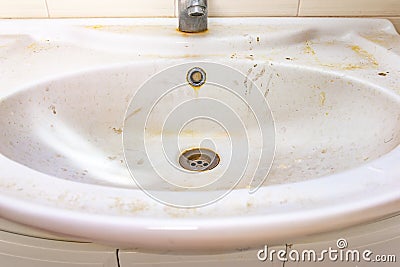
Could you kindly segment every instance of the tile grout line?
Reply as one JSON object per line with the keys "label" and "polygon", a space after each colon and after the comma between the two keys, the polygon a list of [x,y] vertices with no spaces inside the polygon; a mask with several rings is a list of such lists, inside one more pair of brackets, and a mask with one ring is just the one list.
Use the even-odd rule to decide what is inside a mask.
{"label": "tile grout line", "polygon": [[47,17],[50,18],[50,14],[48,6],[47,0],[44,0],[46,8],[47,13]]}
{"label": "tile grout line", "polygon": [[173,0],[174,2],[174,17],[177,17],[177,7],[178,3],[176,2],[179,0]]}
{"label": "tile grout line", "polygon": [[298,18],[300,11],[300,6],[301,0],[298,0],[297,11],[296,17],[297,16]]}

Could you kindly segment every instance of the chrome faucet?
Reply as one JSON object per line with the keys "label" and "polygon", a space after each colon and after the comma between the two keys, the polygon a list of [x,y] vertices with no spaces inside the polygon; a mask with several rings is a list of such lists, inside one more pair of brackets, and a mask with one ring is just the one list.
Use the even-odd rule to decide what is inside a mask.
{"label": "chrome faucet", "polygon": [[183,32],[195,33],[202,32],[207,30],[208,8],[207,4],[207,0],[178,0],[179,18],[179,30]]}

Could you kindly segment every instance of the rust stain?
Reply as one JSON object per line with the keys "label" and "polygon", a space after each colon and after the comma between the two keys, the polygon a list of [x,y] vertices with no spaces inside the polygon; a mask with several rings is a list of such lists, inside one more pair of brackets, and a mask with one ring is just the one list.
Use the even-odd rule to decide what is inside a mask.
{"label": "rust stain", "polygon": [[208,29],[202,32],[195,33],[181,32],[177,27],[176,30],[181,36],[187,37],[191,37],[200,36],[206,35],[210,32],[209,31]]}

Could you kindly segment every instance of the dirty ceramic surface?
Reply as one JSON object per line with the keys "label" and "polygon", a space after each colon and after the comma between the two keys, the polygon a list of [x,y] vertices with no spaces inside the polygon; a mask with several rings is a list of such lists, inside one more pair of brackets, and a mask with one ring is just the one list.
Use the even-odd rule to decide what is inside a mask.
{"label": "dirty ceramic surface", "polygon": [[[400,149],[400,38],[390,23],[384,20],[342,19],[211,19],[209,32],[196,35],[178,33],[174,19],[118,19],[114,20],[68,20],[0,21],[0,126],[1,132],[0,153],[0,216],[41,229],[104,243],[153,250],[167,249],[184,250],[235,249],[282,243],[285,239],[320,233],[375,220],[400,211]],[[236,81],[246,86],[250,80],[265,96],[271,109],[275,125],[275,156],[268,177],[256,193],[250,194],[246,183],[240,184],[225,197],[214,204],[199,208],[183,209],[160,204],[139,189],[129,173],[123,151],[124,118],[126,110],[136,90],[150,77],[168,67],[191,62],[214,62],[232,67],[243,73],[246,79]],[[183,192],[175,192],[177,198],[185,197]],[[201,134],[214,134],[206,128]],[[191,138],[196,138],[196,132],[191,131]],[[201,96],[201,90],[192,94]]]}

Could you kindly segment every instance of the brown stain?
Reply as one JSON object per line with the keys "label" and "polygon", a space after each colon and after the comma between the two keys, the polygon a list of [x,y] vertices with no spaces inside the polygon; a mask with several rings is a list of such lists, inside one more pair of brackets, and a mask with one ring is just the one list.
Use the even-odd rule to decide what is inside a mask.
{"label": "brown stain", "polygon": [[259,73],[257,73],[253,79],[253,82],[255,82],[261,78],[262,77],[263,77],[266,71],[266,69],[264,66]]}
{"label": "brown stain", "polygon": [[209,34],[209,29],[206,30],[202,32],[194,33],[183,32],[179,30],[179,28],[174,29],[182,36],[185,37],[190,37],[203,36]]}
{"label": "brown stain", "polygon": [[49,108],[55,116],[57,114],[56,107],[54,105],[50,105],[52,106],[49,106]]}
{"label": "brown stain", "polygon": [[113,127],[112,130],[117,134],[122,134],[123,130],[121,128],[117,128]]}
{"label": "brown stain", "polygon": [[203,85],[199,86],[194,86],[189,84],[195,92],[196,93],[196,97],[198,97],[198,94],[202,86]]}
{"label": "brown stain", "polygon": [[244,58],[247,59],[254,60],[254,55],[250,54],[251,55],[245,55]]}
{"label": "brown stain", "polygon": [[143,108],[140,108],[136,109],[125,118],[125,120],[127,120],[131,118],[133,116],[139,113],[142,109]]}
{"label": "brown stain", "polygon": [[116,197],[115,199],[114,197],[114,202],[110,207],[110,208],[119,209],[117,210],[121,213],[135,213],[142,212],[148,210],[150,208],[148,204],[144,202],[138,200],[134,200],[129,202],[125,202],[120,198]]}

